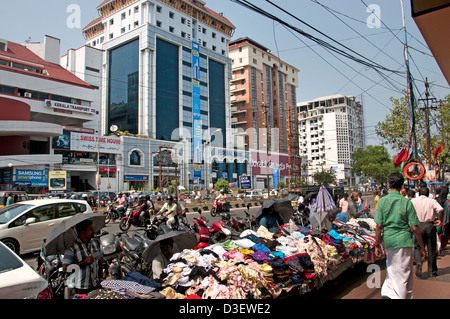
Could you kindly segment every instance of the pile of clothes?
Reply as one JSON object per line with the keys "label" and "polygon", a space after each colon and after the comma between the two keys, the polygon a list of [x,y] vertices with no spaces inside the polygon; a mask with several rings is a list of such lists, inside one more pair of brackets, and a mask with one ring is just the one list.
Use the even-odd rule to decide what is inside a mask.
{"label": "pile of clothes", "polygon": [[131,298],[200,299],[251,299],[274,298],[280,294],[280,290],[289,287],[313,286],[317,278],[324,278],[344,261],[374,250],[375,224],[372,219],[357,219],[344,223],[335,220],[331,231],[306,228],[300,229],[292,223],[281,228],[279,234],[275,235],[262,226],[257,231],[247,230],[240,234],[240,238],[209,246],[199,250],[186,250],[174,254],[158,281],[140,278],[135,285],[118,280],[111,282],[103,282],[102,287]]}

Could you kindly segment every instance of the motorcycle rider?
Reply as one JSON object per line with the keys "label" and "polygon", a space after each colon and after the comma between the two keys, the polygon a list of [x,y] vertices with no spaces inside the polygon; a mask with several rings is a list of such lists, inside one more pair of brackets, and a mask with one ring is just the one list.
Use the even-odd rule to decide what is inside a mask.
{"label": "motorcycle rider", "polygon": [[225,194],[223,189],[221,189],[219,194],[216,198],[215,200],[217,205],[217,209],[220,210],[222,208],[222,204],[225,203],[227,198]]}
{"label": "motorcycle rider", "polygon": [[173,229],[173,227],[175,223],[175,216],[177,213],[177,205],[174,201],[174,199],[172,195],[168,195],[166,203],[165,203],[161,209],[156,215],[157,216],[158,216],[162,215],[163,217],[168,218],[168,219],[166,223],[169,228]]}
{"label": "motorcycle rider", "polygon": [[143,197],[144,206],[142,206],[140,215],[139,217],[141,225],[145,225],[146,223],[149,219],[152,214],[154,207],[153,203],[151,200],[149,195],[145,195],[144,199]]}
{"label": "motorcycle rider", "polygon": [[117,197],[115,201],[114,202],[115,206],[113,209],[118,215],[120,219],[122,217],[126,210],[125,206],[126,204],[126,200],[122,192],[119,192]]}

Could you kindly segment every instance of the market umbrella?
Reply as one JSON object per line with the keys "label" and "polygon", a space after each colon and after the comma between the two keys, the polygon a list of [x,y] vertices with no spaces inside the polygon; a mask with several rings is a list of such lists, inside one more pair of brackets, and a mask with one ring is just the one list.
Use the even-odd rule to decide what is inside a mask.
{"label": "market umbrella", "polygon": [[97,232],[101,230],[105,225],[105,214],[89,213],[78,213],[69,218],[65,219],[55,228],[49,234],[46,239],[43,247],[45,256],[47,256],[59,254],[63,254],[67,248],[68,248],[77,240],[78,236],[76,231],[75,226],[79,223],[86,220],[91,220],[93,224],[94,231]]}
{"label": "market umbrella", "polygon": [[319,190],[314,208],[311,212],[310,217],[311,228],[317,228],[321,229],[323,220],[324,220],[328,213],[334,211],[336,207],[332,197],[328,191],[325,186],[322,185]]}
{"label": "market umbrella", "polygon": [[271,200],[264,202],[256,215],[256,219],[260,219],[262,216],[264,209],[271,208],[269,207],[274,206],[274,211],[277,211],[280,215],[284,223],[288,223],[289,221],[292,217],[294,213],[294,209],[293,208],[290,200],[272,200],[271,198]]}
{"label": "market umbrella", "polygon": [[189,232],[185,231],[170,231],[170,232],[157,236],[149,245],[143,252],[142,257],[146,262],[151,263],[153,259],[161,253],[160,246],[160,241],[171,238],[174,242],[173,247],[173,251],[174,253],[183,251],[185,249],[192,249],[199,243],[195,235]]}

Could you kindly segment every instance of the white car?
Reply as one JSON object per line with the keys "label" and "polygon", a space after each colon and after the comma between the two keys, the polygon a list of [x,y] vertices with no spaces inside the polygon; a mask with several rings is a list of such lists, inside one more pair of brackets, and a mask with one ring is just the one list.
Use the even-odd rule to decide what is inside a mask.
{"label": "white car", "polygon": [[92,213],[92,209],[85,200],[56,199],[43,199],[41,200],[35,200],[25,201],[13,204],[0,209],[0,240],[13,251],[19,255],[37,251],[41,248],[43,241],[54,228],[59,225],[61,221],[78,213]]}
{"label": "white car", "polygon": [[0,299],[36,299],[39,293],[46,289],[48,286],[48,282],[43,278],[16,254],[4,244],[0,242]]}
{"label": "white car", "polygon": [[245,196],[245,198],[253,200],[263,199],[263,196],[262,191],[258,190],[253,190],[251,191],[246,191]]}

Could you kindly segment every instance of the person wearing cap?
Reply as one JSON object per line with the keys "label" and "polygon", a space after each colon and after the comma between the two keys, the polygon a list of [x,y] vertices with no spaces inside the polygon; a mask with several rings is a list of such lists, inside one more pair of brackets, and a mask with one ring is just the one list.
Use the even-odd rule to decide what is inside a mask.
{"label": "person wearing cap", "polygon": [[163,215],[162,216],[169,219],[167,221],[167,226],[172,229],[175,223],[175,217],[177,213],[177,205],[174,201],[173,195],[169,195],[166,202],[161,209],[156,215],[157,216]]}

